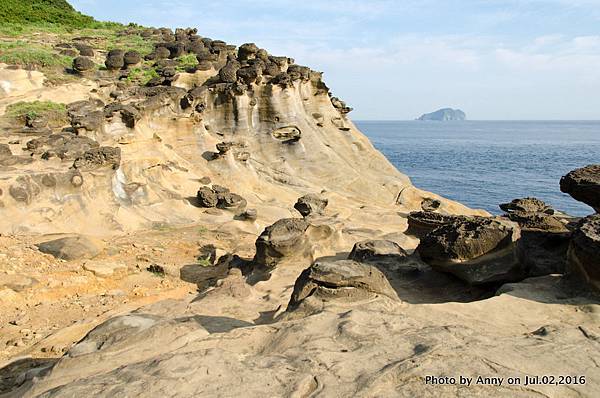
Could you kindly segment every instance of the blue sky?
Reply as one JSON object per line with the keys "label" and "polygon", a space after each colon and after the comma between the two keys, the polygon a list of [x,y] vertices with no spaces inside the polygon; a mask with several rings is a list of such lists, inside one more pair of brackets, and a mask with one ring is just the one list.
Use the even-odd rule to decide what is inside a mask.
{"label": "blue sky", "polygon": [[549,119],[600,119],[600,0],[411,0],[403,1],[381,0],[233,0],[229,1],[159,0],[68,0],[78,10],[102,20],[138,23],[151,26],[197,27],[201,35],[237,44],[253,41],[273,54],[291,56],[299,63],[325,72],[325,80],[335,94],[348,102],[356,110],[351,114],[354,119],[413,119],[423,113],[447,106],[462,108],[470,119],[496,120]]}

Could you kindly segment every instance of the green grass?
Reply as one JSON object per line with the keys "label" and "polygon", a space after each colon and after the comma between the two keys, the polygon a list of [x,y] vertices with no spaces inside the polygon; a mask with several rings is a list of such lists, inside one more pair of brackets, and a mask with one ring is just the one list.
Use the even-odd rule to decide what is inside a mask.
{"label": "green grass", "polygon": [[16,65],[31,68],[62,67],[67,67],[71,65],[73,58],[57,54],[50,48],[35,44],[19,41],[14,42],[0,42],[0,62],[12,65]]}
{"label": "green grass", "polygon": [[0,24],[25,24],[48,23],[67,27],[78,28],[89,27],[96,22],[92,17],[84,15],[78,12],[65,0],[2,0],[0,3]]}
{"label": "green grass", "polygon": [[159,75],[154,68],[150,67],[135,67],[130,70],[127,79],[130,83],[134,83],[142,85],[146,85],[150,80],[156,77],[159,77]]}
{"label": "green grass", "polygon": [[198,265],[204,267],[212,267],[213,265],[210,261],[210,255],[206,258],[199,257],[197,258],[198,262]]}
{"label": "green grass", "polygon": [[187,69],[195,67],[198,63],[197,59],[195,54],[187,54],[177,58],[178,66],[176,67],[177,71],[182,72],[186,71]]}
{"label": "green grass", "polygon": [[39,116],[47,117],[50,122],[53,123],[63,124],[67,119],[67,110],[65,104],[52,102],[53,101],[36,101],[32,102],[18,102],[7,106],[5,116],[25,123],[26,117],[35,118]]}

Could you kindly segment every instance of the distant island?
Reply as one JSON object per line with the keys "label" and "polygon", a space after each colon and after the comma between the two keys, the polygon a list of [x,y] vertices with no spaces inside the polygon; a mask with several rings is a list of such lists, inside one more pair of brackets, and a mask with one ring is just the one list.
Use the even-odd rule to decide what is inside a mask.
{"label": "distant island", "polygon": [[459,109],[444,108],[433,112],[424,114],[416,120],[427,121],[431,120],[436,121],[447,121],[462,120],[466,120],[466,115],[463,111]]}

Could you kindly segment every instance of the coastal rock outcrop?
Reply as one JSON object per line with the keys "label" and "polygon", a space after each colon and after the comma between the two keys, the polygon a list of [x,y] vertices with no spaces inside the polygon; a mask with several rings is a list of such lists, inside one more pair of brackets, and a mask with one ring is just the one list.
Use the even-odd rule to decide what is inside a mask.
{"label": "coastal rock outcrop", "polygon": [[316,194],[308,194],[299,198],[294,206],[295,209],[304,217],[317,214],[322,214],[324,210],[328,204],[328,199]]}
{"label": "coastal rock outcrop", "polygon": [[506,217],[512,221],[517,223],[521,229],[521,236],[517,244],[517,256],[528,276],[539,276],[565,272],[566,259],[571,233],[564,223],[554,216],[554,210],[544,202],[535,198],[525,198],[523,199],[516,199],[507,204],[501,204],[500,208],[507,211]]}
{"label": "coastal rock outcrop", "polygon": [[562,192],[567,193],[575,199],[584,203],[592,207],[596,212],[600,212],[600,165],[594,164],[595,165],[590,165],[574,170],[562,177],[560,181],[560,188]]}
{"label": "coastal rock outcrop", "polygon": [[333,262],[316,262],[302,272],[296,281],[287,309],[289,311],[296,310],[303,302],[309,298],[325,301],[333,300],[352,301],[370,299],[380,296],[385,296],[393,300],[398,300],[397,295],[384,274],[372,265],[349,260],[340,260]]}
{"label": "coastal rock outcrop", "polygon": [[77,236],[73,236],[61,238],[40,243],[37,246],[41,252],[49,254],[57,258],[65,260],[73,260],[85,258],[92,258],[99,254],[103,247],[103,243],[97,239],[85,236],[79,235]]}
{"label": "coastal rock outcrop", "polygon": [[417,211],[409,213],[407,217],[408,228],[404,233],[421,238],[438,227],[450,224],[455,221],[462,218],[461,216],[443,214],[429,211]]}
{"label": "coastal rock outcrop", "polygon": [[587,283],[593,288],[600,291],[600,214],[595,214],[586,217],[580,220],[573,234],[568,251],[568,272],[580,278]]}
{"label": "coastal rock outcrop", "polygon": [[422,260],[437,270],[450,273],[471,284],[480,284],[492,282],[507,282],[517,280],[523,277],[523,271],[517,259],[516,252],[516,243],[520,236],[520,229],[516,223],[498,218],[470,217],[456,220],[446,225],[441,226],[424,236],[416,249]]}
{"label": "coastal rock outcrop", "polygon": [[305,233],[309,226],[309,224],[306,220],[297,218],[289,218],[279,220],[264,230],[255,242],[256,254],[254,258],[254,262],[261,266],[269,268],[275,267],[284,257],[305,256],[310,249],[308,239]]}

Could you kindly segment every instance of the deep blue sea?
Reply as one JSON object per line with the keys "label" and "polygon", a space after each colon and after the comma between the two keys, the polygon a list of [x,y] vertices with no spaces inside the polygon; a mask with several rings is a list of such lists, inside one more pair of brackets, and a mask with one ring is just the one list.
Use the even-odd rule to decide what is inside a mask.
{"label": "deep blue sea", "polygon": [[356,125],[372,142],[400,171],[409,176],[415,186],[436,193],[474,208],[482,208],[494,214],[502,213],[497,205],[519,197],[534,196],[571,215],[585,215],[594,212],[591,208],[560,192],[559,185],[560,177],[572,169],[593,163],[600,163],[600,121],[475,121],[453,122],[415,121],[357,121]]}

